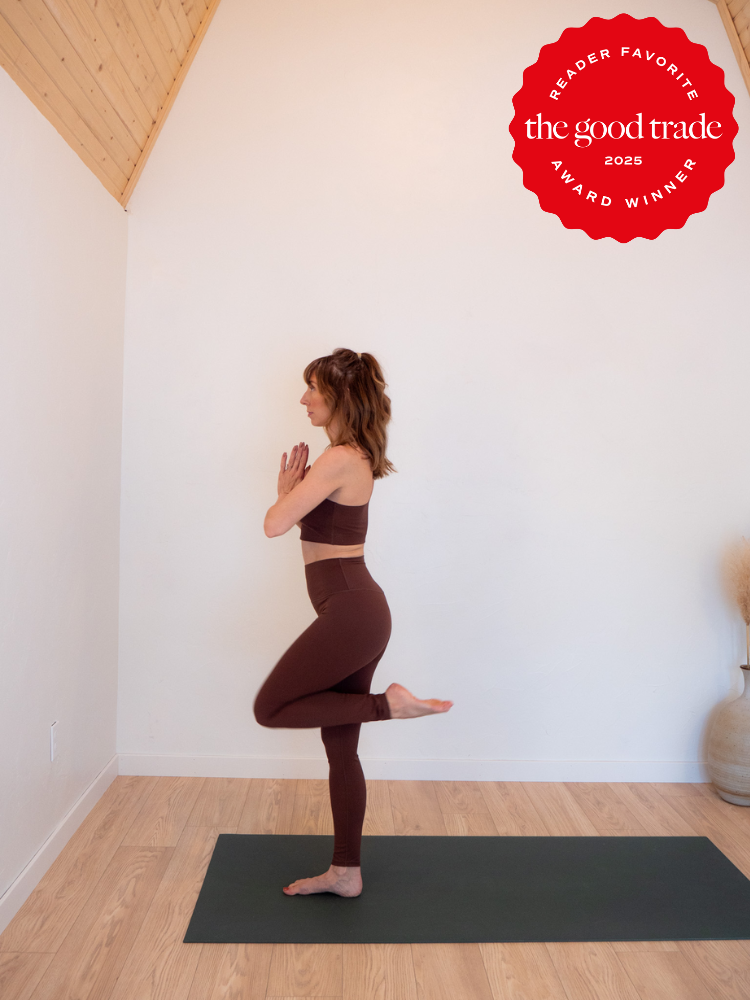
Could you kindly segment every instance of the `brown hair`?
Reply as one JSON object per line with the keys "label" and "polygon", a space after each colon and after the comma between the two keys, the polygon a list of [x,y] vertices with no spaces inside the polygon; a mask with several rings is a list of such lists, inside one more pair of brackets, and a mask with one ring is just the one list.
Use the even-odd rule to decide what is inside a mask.
{"label": "brown hair", "polygon": [[[375,357],[368,353],[359,354],[346,348],[337,348],[332,354],[312,361],[304,370],[304,380],[309,385],[313,377],[331,412],[331,420],[326,427],[333,446],[350,444],[364,451],[369,458],[374,478],[379,479],[396,470],[386,456],[387,438],[386,428],[391,416],[390,397],[385,393],[386,385],[381,368]],[[336,416],[340,430],[335,439],[331,436],[330,424]]]}

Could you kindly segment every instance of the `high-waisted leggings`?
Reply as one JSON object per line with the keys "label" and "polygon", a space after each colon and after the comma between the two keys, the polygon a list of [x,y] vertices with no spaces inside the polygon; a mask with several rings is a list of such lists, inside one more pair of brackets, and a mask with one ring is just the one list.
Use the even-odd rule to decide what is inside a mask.
{"label": "high-waisted leggings", "polygon": [[366,804],[366,785],[357,751],[361,723],[391,718],[385,694],[369,694],[372,676],[390,638],[391,616],[383,591],[368,573],[363,556],[322,560],[305,565],[308,593],[318,617],[286,651],[260,689],[254,707],[256,720],[263,726],[286,728],[320,728],[329,763],[329,786],[334,825],[334,866],[359,867],[361,838]]}

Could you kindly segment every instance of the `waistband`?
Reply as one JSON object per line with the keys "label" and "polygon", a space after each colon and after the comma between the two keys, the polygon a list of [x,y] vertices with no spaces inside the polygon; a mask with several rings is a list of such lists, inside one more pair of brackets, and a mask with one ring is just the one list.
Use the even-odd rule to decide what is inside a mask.
{"label": "waistband", "polygon": [[378,592],[382,594],[382,590],[371,576],[365,564],[364,555],[354,557],[334,558],[316,561],[305,565],[305,571],[308,593],[313,604],[316,608],[320,603],[333,594],[348,591],[358,591],[365,590]]}

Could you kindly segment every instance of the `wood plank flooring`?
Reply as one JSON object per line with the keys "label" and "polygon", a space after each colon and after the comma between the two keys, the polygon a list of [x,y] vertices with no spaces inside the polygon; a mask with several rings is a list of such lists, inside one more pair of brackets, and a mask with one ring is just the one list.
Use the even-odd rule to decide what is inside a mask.
{"label": "wood plank flooring", "polygon": [[[125,777],[116,778],[0,939],[0,997],[4,1000],[292,1000],[311,997],[334,1000],[747,1000],[750,995],[750,941],[567,943],[542,944],[354,945],[182,944],[182,939],[218,833],[328,833],[333,829],[325,781]],[[750,877],[750,811],[720,801],[710,785],[370,781],[365,833],[394,835],[707,835]]]}

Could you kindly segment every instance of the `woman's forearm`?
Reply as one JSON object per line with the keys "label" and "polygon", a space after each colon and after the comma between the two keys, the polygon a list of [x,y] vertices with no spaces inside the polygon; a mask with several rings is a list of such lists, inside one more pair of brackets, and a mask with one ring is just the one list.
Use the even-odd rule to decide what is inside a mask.
{"label": "woman's forearm", "polygon": [[283,516],[283,512],[280,508],[280,502],[286,494],[282,494],[272,506],[267,510],[264,520],[264,531],[267,537],[276,537],[285,533],[290,529],[292,525],[284,526],[285,520]]}

